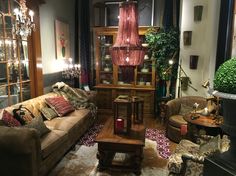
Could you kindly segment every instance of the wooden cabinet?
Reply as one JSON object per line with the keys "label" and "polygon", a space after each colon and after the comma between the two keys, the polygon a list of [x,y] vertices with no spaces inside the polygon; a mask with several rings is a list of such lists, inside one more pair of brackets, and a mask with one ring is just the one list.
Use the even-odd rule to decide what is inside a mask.
{"label": "wooden cabinet", "polygon": [[[110,53],[110,49],[114,43],[116,39],[118,28],[116,27],[98,27],[94,29],[95,54],[96,76],[96,88],[98,92],[98,107],[100,110],[104,110],[108,112],[112,110],[113,108],[112,102],[117,96],[122,95],[139,96],[144,98],[144,113],[147,114],[153,115],[154,111],[155,85],[155,62],[148,53],[145,55],[143,64],[138,66],[132,67],[125,67],[117,66],[112,64],[112,59]],[[141,42],[144,43],[145,41],[145,34],[148,28],[149,27],[139,27],[139,33]]]}

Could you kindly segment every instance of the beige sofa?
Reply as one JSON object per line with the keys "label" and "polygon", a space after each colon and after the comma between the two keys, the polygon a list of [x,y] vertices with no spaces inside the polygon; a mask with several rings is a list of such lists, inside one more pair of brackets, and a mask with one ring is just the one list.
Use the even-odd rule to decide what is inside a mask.
{"label": "beige sofa", "polygon": [[[46,120],[44,122],[51,131],[45,135],[40,138],[35,129],[30,128],[14,127],[10,127],[0,126],[0,175],[5,176],[40,176],[47,175],[54,166],[60,161],[67,151],[73,147],[76,143],[76,142],[84,133],[96,120],[88,109],[82,109],[80,110],[75,110],[74,112],[70,113],[64,117],[59,117],[55,118],[50,121]],[[48,97],[58,96],[54,93],[49,93],[44,95],[21,103],[25,105],[34,115],[36,115],[41,112],[38,110],[45,106],[46,107],[45,98]],[[11,107],[5,108],[10,109]]]}

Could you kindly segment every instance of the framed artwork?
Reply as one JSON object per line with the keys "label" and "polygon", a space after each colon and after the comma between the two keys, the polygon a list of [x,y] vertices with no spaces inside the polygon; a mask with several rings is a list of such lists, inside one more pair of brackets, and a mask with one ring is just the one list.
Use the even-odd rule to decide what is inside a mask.
{"label": "framed artwork", "polygon": [[70,50],[70,43],[69,28],[69,24],[61,21],[59,20],[55,20],[55,36],[56,56],[57,59],[67,59],[71,57]]}

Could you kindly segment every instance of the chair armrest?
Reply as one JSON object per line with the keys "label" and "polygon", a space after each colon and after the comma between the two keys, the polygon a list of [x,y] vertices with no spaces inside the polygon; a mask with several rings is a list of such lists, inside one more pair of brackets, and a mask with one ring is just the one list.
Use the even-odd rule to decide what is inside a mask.
{"label": "chair armrest", "polygon": [[40,139],[35,129],[27,128],[5,127],[1,126],[0,129],[0,156],[1,174],[6,175],[38,175],[39,165],[40,167],[41,155],[41,146]]}

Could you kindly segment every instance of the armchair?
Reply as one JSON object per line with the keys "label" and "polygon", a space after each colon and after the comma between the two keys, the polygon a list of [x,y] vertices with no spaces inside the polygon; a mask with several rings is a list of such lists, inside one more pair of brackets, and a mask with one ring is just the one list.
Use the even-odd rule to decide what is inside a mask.
{"label": "armchair", "polygon": [[[166,118],[167,123],[166,128],[166,133],[168,138],[175,142],[179,143],[180,140],[184,138],[185,137],[181,135],[181,126],[183,125],[187,125],[187,123],[184,119],[183,117],[184,113],[189,112],[193,110],[193,108],[192,108],[194,103],[198,103],[199,105],[198,109],[199,108],[202,109],[207,106],[207,102],[205,98],[204,97],[194,96],[184,96],[186,97],[182,97],[171,100],[167,102],[166,106],[167,106]],[[192,109],[187,109],[187,107],[189,107]]]}
{"label": "armchair", "polygon": [[169,158],[167,166],[169,171],[169,175],[189,176],[194,175],[194,176],[203,175],[204,159],[208,156],[209,156],[218,152],[222,153],[228,150],[230,141],[229,142],[228,136],[224,135],[221,139],[220,135],[216,136],[216,137],[204,135],[203,135],[198,139],[197,143],[194,143],[190,141],[185,139],[181,140],[179,144],[177,145],[174,153]]}

